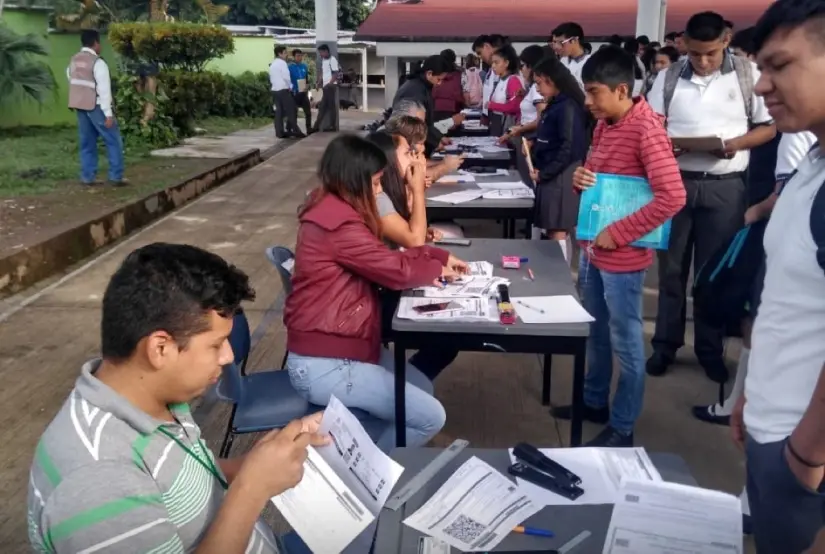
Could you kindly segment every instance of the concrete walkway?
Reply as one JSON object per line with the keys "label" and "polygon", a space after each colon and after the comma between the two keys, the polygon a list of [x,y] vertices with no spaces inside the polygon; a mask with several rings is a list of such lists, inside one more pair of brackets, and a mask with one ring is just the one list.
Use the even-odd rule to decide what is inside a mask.
{"label": "concrete walkway", "polygon": [[[275,244],[294,245],[296,229],[296,210],[314,183],[314,166],[332,135],[318,134],[303,141],[153,225],[29,297],[0,305],[0,346],[0,370],[5,386],[0,389],[0,445],[0,495],[5,501],[0,511],[0,551],[14,553],[27,551],[25,500],[28,470],[37,439],[70,391],[82,363],[97,353],[100,300],[107,280],[129,250],[156,241],[192,243],[219,253],[248,273],[259,295],[247,309],[256,340],[249,366],[255,370],[279,366],[284,342],[278,299],[281,287],[277,274],[264,257],[264,248]],[[566,423],[553,420],[540,402],[540,364],[536,355],[462,354],[436,383],[436,395],[445,404],[449,420],[439,444],[460,436],[478,447],[507,447],[522,439],[544,447],[563,444],[569,434]],[[637,443],[653,451],[670,451],[684,456],[701,485],[738,493],[743,481],[742,457],[727,438],[727,429],[700,423],[690,418],[690,406],[715,398],[715,388],[707,381],[689,353],[667,377],[648,380],[645,409],[637,430]],[[560,356],[554,363],[553,403],[560,404],[570,400],[570,361]],[[211,447],[217,448],[225,427],[227,410],[222,405],[206,414],[203,431]],[[498,236],[499,230],[492,225],[472,226],[474,235]],[[237,441],[233,454],[241,454],[250,440]],[[598,427],[585,425],[585,439],[597,434]],[[270,518],[277,527],[283,526],[274,515]]]}

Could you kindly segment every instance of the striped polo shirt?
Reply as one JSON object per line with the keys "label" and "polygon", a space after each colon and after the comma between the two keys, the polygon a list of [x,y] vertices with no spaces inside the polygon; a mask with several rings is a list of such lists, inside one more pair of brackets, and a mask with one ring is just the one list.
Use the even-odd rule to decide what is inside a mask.
{"label": "striped polo shirt", "polygon": [[595,129],[590,152],[584,166],[592,172],[642,177],[647,179],[654,196],[653,200],[634,213],[609,225],[606,229],[618,247],[614,251],[588,247],[589,243],[583,242],[582,246],[593,265],[602,270],[617,273],[640,271],[649,268],[653,259],[651,249],[629,246],[671,218],[685,205],[686,195],[678,165],[673,154],[671,142],[663,125],[663,118],[654,112],[643,98],[636,98],[630,111],[620,120],[612,124],[600,119]]}
{"label": "striped polo shirt", "polygon": [[[181,553],[195,550],[217,514],[225,493],[216,477],[160,429],[172,434],[202,460],[220,470],[214,457],[204,443],[187,404],[168,406],[178,423],[171,423],[155,419],[138,409],[94,376],[101,360],[93,360],[85,364],[73,390],[39,441],[30,473],[28,503],[28,524],[30,541],[35,551],[61,554],[100,553]],[[268,554],[279,552],[275,537],[263,521],[258,520],[246,552]]]}

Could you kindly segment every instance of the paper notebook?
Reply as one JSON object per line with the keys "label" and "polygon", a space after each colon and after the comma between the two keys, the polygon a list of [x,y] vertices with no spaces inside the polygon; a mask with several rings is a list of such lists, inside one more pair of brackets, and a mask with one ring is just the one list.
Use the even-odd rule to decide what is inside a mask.
{"label": "paper notebook", "polygon": [[[639,177],[597,173],[595,185],[585,190],[581,194],[576,233],[577,239],[591,241],[607,226],[632,214],[653,200],[653,194],[646,179]],[[662,225],[633,243],[632,246],[657,249],[668,249],[671,223],[669,219]]]}

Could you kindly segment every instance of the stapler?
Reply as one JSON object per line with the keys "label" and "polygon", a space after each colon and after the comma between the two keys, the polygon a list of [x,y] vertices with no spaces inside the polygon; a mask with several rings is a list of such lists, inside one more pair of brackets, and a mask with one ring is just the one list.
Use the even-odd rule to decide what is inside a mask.
{"label": "stapler", "polygon": [[526,443],[519,443],[514,449],[513,453],[516,458],[517,462],[508,467],[508,473],[518,478],[523,479],[533,484],[573,501],[583,495],[585,491],[580,487],[581,479],[577,476],[559,464],[551,460],[536,448]]}

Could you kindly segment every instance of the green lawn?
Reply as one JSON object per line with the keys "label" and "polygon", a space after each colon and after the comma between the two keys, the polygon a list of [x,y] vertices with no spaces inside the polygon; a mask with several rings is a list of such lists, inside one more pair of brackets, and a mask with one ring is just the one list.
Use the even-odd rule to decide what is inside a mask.
{"label": "green lawn", "polygon": [[[77,183],[79,171],[78,142],[76,127],[35,127],[12,129],[0,129],[0,198],[35,195],[59,191],[60,187]],[[180,175],[175,172],[168,173],[160,169],[170,161],[149,157],[149,148],[127,148],[125,154],[126,176],[135,181],[134,185],[156,189],[173,184],[172,178],[179,179]],[[197,123],[197,127],[204,129],[208,136],[224,135],[235,131],[258,128],[272,123],[268,118],[211,118]],[[104,147],[100,144],[99,178],[105,178],[107,165]]]}

